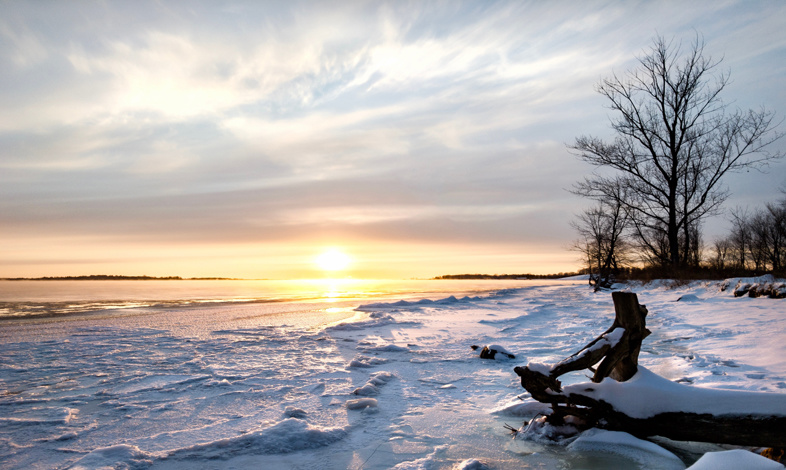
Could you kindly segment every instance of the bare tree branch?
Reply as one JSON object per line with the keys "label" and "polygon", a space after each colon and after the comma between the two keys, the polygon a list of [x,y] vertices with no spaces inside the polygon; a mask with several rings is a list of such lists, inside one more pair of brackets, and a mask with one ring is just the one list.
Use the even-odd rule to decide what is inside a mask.
{"label": "bare tree branch", "polygon": [[[703,40],[697,36],[688,48],[656,36],[650,50],[640,58],[638,67],[621,77],[615,74],[601,81],[596,90],[607,99],[614,116],[610,124],[617,136],[612,143],[590,136],[579,136],[569,148],[581,159],[600,168],[608,168],[618,173],[618,177],[592,176],[577,184],[573,192],[601,201],[614,200],[632,220],[633,233],[650,254],[667,265],[678,267],[688,261],[688,247],[701,235],[697,231],[705,217],[716,213],[729,194],[721,182],[728,173],[762,166],[783,156],[781,152],[769,153],[766,148],[785,134],[776,130],[773,113],[764,109],[743,111],[731,109],[719,98],[729,81],[729,74],[715,71],[721,62],[705,55]],[[623,191],[605,189],[609,184],[624,185]],[[663,240],[667,241],[667,254],[659,253]],[[615,192],[624,195],[623,200],[615,201]]]}

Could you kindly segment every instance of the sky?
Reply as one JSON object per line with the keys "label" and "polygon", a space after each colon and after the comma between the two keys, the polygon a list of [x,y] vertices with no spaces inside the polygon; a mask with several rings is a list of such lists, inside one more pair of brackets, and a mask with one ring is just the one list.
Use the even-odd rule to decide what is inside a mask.
{"label": "sky", "polygon": [[[772,110],[780,121],[786,114],[786,1],[446,1],[382,2],[16,1],[0,0],[0,278],[104,274],[200,277],[301,278],[325,276],[317,258],[332,248],[352,259],[339,276],[384,278],[421,278],[460,273],[546,273],[574,271],[580,267],[579,254],[568,250],[576,235],[569,222],[589,203],[568,190],[593,169],[566,148],[580,134],[611,138],[608,107],[595,88],[600,79],[631,70],[657,34],[687,44],[700,34],[710,57],[724,59],[718,69],[732,74],[722,98],[733,107]],[[724,182],[733,195],[724,207],[756,207],[779,198],[786,181],[786,163],[779,161],[765,170],[730,175]],[[706,240],[723,234],[729,225],[722,215],[705,224]],[[771,150],[786,149],[781,140]]]}

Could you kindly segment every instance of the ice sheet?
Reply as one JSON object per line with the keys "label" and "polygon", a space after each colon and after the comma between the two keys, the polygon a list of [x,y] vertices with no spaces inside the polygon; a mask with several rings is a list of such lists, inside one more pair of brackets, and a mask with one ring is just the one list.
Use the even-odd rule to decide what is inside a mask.
{"label": "ice sheet", "polygon": [[[516,427],[547,410],[528,400],[512,367],[532,363],[553,364],[575,352],[608,328],[615,317],[609,292],[592,293],[582,281],[548,281],[483,296],[445,296],[442,300],[381,302],[337,315],[324,311],[324,322],[315,321],[320,312],[307,312],[309,322],[281,316],[278,326],[253,314],[254,305],[177,308],[144,317],[144,323],[107,319],[75,329],[49,323],[34,336],[29,326],[19,335],[6,328],[0,348],[0,460],[5,468],[109,467],[194,469],[200,466],[345,469],[434,468],[495,468],[643,468],[635,456],[603,451],[604,443],[599,441],[591,453],[511,440],[505,425]],[[669,386],[783,393],[786,388],[785,300],[737,297],[717,283],[697,283],[672,289],[665,283],[632,287],[649,310],[648,327],[653,333],[644,342],[639,362],[648,370],[665,378]],[[512,361],[483,361],[470,345],[499,344],[517,355]],[[563,376],[566,387],[588,379],[578,373]],[[707,450],[679,453],[688,465]],[[199,318],[198,330],[188,327],[188,318]],[[609,450],[621,443],[610,439]]]}

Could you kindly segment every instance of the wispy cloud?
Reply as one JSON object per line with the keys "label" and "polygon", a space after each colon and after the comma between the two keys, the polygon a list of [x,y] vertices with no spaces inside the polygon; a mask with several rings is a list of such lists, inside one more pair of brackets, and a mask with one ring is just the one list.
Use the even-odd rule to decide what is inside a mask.
{"label": "wispy cloud", "polygon": [[603,103],[593,86],[604,75],[629,68],[656,32],[690,41],[698,31],[733,69],[734,91],[741,104],[762,102],[777,110],[786,109],[782,80],[786,51],[785,7],[777,3],[750,4],[731,0],[724,2],[478,2],[293,2],[182,3],[108,2],[103,4],[18,2],[0,3],[0,214],[4,237],[105,235],[108,247],[121,238],[171,243],[188,239],[212,244],[337,239],[431,243],[448,240],[485,245],[550,241],[554,253],[563,249],[571,235],[566,223],[580,202],[564,190],[587,171],[563,146],[577,134],[608,132]]}

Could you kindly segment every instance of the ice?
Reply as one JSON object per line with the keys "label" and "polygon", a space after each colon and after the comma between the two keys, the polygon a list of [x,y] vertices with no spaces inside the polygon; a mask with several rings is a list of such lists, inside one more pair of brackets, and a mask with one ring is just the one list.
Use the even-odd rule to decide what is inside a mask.
{"label": "ice", "polygon": [[595,429],[591,429],[584,432],[574,441],[568,445],[568,450],[575,452],[595,452],[615,454],[637,462],[643,467],[648,469],[681,470],[685,468],[684,464],[677,456],[663,448],[651,442],[639,439],[627,433]]}
{"label": "ice", "polygon": [[195,376],[187,375],[153,375],[140,378],[130,383],[111,390],[115,394],[131,394],[143,391],[163,389],[174,385],[203,380],[211,377],[206,375]]}
{"label": "ice", "polygon": [[409,352],[410,350],[409,346],[391,343],[379,337],[371,337],[363,340],[358,343],[357,349],[367,353],[403,352]]}
{"label": "ice", "polygon": [[430,470],[436,468],[437,464],[437,458],[438,454],[442,454],[447,448],[443,446],[436,449],[430,454],[425,457],[411,461],[402,462],[392,467],[395,470]]}
{"label": "ice", "polygon": [[299,408],[292,406],[287,406],[284,411],[284,416],[292,418],[303,419],[307,418],[307,412]]}
{"label": "ice", "polygon": [[476,459],[467,459],[455,467],[456,470],[489,470],[489,467],[480,461]]}
{"label": "ice", "polygon": [[372,347],[368,347],[358,348],[368,352],[409,352],[409,347],[392,344],[388,344],[386,345],[376,346]]}
{"label": "ice", "polygon": [[552,425],[547,422],[545,413],[532,419],[514,433],[514,438],[520,440],[535,442],[543,444],[552,445],[556,444],[565,445],[573,441],[580,431],[575,424],[567,421],[561,425]]}
{"label": "ice", "polygon": [[326,331],[330,332],[335,331],[342,331],[365,330],[369,328],[383,326],[396,323],[396,320],[393,316],[376,312],[371,312],[367,319],[354,322],[342,323],[327,327]]}
{"label": "ice", "polygon": [[362,355],[357,355],[347,364],[347,368],[370,368],[379,365],[387,363],[389,359],[377,357],[370,357]]}
{"label": "ice", "polygon": [[491,413],[503,416],[522,417],[530,417],[542,414],[549,414],[551,410],[550,406],[533,400],[516,400],[516,401],[505,404],[490,410]]}
{"label": "ice", "polygon": [[690,470],[738,470],[742,469],[749,470],[775,470],[784,469],[783,465],[743,449],[736,449],[719,452],[710,452],[705,454],[694,464],[687,468]]}
{"label": "ice", "polygon": [[364,396],[375,395],[379,394],[379,387],[385,384],[394,378],[393,374],[385,371],[380,371],[372,374],[368,381],[362,386],[355,389],[352,393],[356,395]]}
{"label": "ice", "polygon": [[362,398],[360,399],[348,400],[345,405],[347,409],[352,410],[356,410],[363,409],[371,407],[378,407],[378,400],[371,398]]}
{"label": "ice", "polygon": [[0,423],[7,425],[33,425],[40,426],[66,424],[77,417],[79,410],[75,408],[57,408],[37,407],[35,411],[22,418],[16,417],[0,417]]}
{"label": "ice", "polygon": [[[0,463],[7,469],[90,468],[138,468],[188,470],[205,467],[362,469],[419,468],[449,469],[588,468],[669,468],[661,451],[616,434],[601,436],[584,433],[572,447],[554,446],[555,430],[538,427],[549,408],[529,398],[512,367],[530,362],[530,368],[548,374],[551,366],[581,349],[614,321],[614,309],[609,293],[595,293],[580,281],[525,281],[519,289],[505,289],[489,295],[446,295],[351,306],[337,319],[325,310],[304,307],[275,324],[255,312],[269,308],[267,304],[215,305],[139,311],[137,316],[23,325],[4,324],[0,342]],[[598,396],[634,413],[650,413],[670,407],[731,412],[724,389],[745,392],[747,407],[763,413],[783,411],[786,382],[786,324],[783,320],[784,299],[733,297],[737,280],[729,280],[725,291],[720,283],[698,282],[676,287],[666,282],[628,286],[648,308],[647,326],[653,333],[642,343],[640,374],[623,386],[610,382],[596,384]],[[479,360],[470,345],[484,344],[516,352],[516,358],[508,361]],[[512,440],[506,425],[519,429],[526,420],[529,433],[541,433],[546,444]],[[559,378],[567,390],[589,381],[581,372]],[[694,446],[678,454],[688,466],[708,450]],[[603,340],[613,343],[621,331],[613,331]],[[575,437],[576,429],[566,425],[565,434]]]}
{"label": "ice", "polygon": [[179,449],[166,456],[167,459],[179,460],[184,459],[192,460],[196,458],[200,460],[209,460],[226,459],[242,454],[258,455],[288,453],[306,449],[310,449],[327,446],[337,441],[345,438],[348,434],[348,429],[344,427],[323,427],[310,424],[303,420],[295,418],[288,418],[264,429],[255,431],[235,437],[231,437]]}
{"label": "ice", "polygon": [[111,470],[121,468],[143,468],[152,464],[154,456],[148,453],[141,451],[138,447],[134,446],[120,444],[118,445],[96,449],[79,459],[71,469],[74,470]]}

